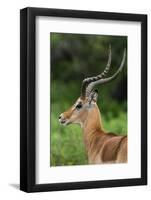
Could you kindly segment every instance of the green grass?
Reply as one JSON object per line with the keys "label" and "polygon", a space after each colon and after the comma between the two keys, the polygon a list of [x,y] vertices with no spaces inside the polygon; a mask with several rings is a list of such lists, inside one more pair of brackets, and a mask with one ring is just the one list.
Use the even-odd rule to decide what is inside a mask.
{"label": "green grass", "polygon": [[[50,166],[78,165],[87,164],[87,157],[83,141],[83,135],[80,126],[73,124],[66,126],[61,126],[58,121],[58,116],[67,109],[75,102],[79,95],[80,87],[73,82],[66,84],[61,83],[57,82],[53,82],[51,89],[51,114],[50,112],[51,120],[50,141],[51,145],[50,150]],[[127,131],[127,106],[125,102],[120,104],[118,103],[106,94],[106,95],[98,99],[98,105],[101,111],[102,120],[104,129],[110,132],[114,132],[120,135],[126,135]]]}

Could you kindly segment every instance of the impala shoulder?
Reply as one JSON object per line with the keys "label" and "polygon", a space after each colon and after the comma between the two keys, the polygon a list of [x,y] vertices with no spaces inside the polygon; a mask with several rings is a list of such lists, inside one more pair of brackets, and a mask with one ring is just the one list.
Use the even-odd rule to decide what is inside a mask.
{"label": "impala shoulder", "polygon": [[110,133],[106,135],[108,136],[104,144],[102,151],[102,161],[104,162],[108,162],[115,161],[117,157],[118,149],[119,151],[121,141],[123,140],[123,136],[117,136],[117,135],[113,133]]}

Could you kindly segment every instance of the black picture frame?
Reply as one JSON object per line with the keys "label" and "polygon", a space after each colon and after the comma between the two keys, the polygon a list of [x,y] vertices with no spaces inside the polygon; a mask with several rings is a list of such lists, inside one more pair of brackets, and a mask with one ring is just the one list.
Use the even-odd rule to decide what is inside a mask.
{"label": "black picture frame", "polygon": [[[103,12],[85,11],[56,9],[40,8],[35,8],[29,7],[21,10],[20,13],[20,190],[28,192],[37,192],[48,191],[82,189],[96,188],[115,187],[127,186],[140,185],[147,185],[147,15],[137,14]],[[64,183],[36,184],[35,179],[36,173],[35,153],[36,155],[35,144],[36,146],[35,139],[36,135],[35,130],[35,100],[36,102],[35,87],[36,87],[35,82],[36,77],[35,74],[36,69],[35,60],[36,57],[35,52],[35,20],[37,16],[51,16],[56,17],[75,18],[92,19],[115,20],[135,22],[141,22],[141,178],[124,179],[116,180],[102,180],[98,181],[76,182]]]}

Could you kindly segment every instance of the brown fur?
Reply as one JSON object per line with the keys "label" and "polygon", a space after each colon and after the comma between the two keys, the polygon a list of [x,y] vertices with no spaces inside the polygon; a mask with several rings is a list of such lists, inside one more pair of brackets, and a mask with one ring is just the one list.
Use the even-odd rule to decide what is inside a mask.
{"label": "brown fur", "polygon": [[[68,120],[68,124],[73,123],[80,123],[84,134],[84,142],[86,149],[89,163],[93,164],[106,163],[123,163],[127,162],[127,136],[117,136],[116,134],[112,133],[108,133],[103,130],[101,119],[100,112],[96,103],[93,103],[92,108],[88,109],[84,109],[80,112],[77,112],[73,107],[71,108],[67,111],[63,113],[62,112],[62,117],[64,120]],[[83,101],[83,105],[86,104],[86,100],[81,100],[79,101]]]}

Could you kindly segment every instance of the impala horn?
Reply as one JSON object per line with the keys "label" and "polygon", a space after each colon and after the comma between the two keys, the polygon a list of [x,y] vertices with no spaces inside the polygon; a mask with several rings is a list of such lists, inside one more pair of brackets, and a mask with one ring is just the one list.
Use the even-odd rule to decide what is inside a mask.
{"label": "impala horn", "polygon": [[109,46],[109,52],[108,61],[106,67],[102,73],[96,76],[87,78],[83,80],[82,85],[81,94],[81,98],[83,98],[88,97],[91,92],[96,85],[98,85],[106,83],[111,81],[115,79],[122,70],[125,62],[126,54],[126,49],[124,49],[123,57],[119,68],[118,69],[111,77],[105,78],[104,77],[106,76],[110,69],[111,63],[111,46]]}

